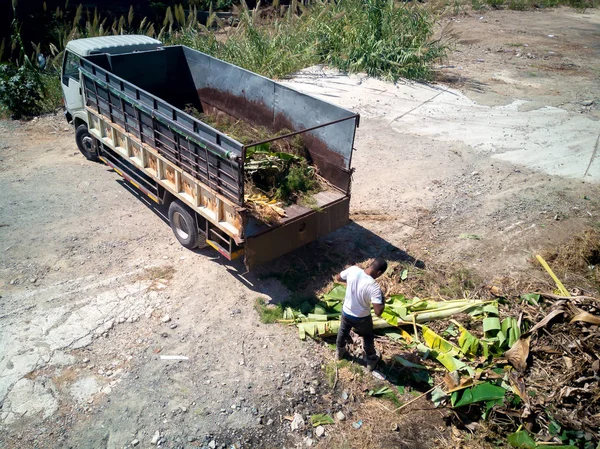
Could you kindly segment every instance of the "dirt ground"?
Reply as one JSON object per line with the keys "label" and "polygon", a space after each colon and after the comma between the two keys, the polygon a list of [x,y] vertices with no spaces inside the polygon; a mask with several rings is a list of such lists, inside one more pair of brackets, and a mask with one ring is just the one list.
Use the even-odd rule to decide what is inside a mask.
{"label": "dirt ground", "polygon": [[[178,245],[160,210],[154,208],[105,166],[86,161],[76,149],[73,132],[59,114],[27,122],[0,121],[0,421],[0,448],[236,447],[368,447],[385,435],[387,447],[454,447],[456,435],[445,425],[444,414],[422,401],[420,408],[398,418],[398,430],[377,427],[385,412],[363,395],[347,395],[344,377],[332,389],[324,369],[333,357],[327,346],[298,340],[296,330],[261,323],[252,305],[259,295],[277,303],[290,295],[284,267],[307,266],[313,277],[295,281],[316,290],[328,282],[333,271],[383,252],[431,263],[466,266],[483,278],[541,276],[527,260],[540,249],[558,245],[586,227],[599,225],[600,158],[593,151],[600,128],[600,12],[564,10],[523,12],[493,11],[463,13],[446,21],[445,35],[454,45],[436,85],[390,84],[359,77],[344,77],[314,68],[289,83],[355,110],[362,115],[356,143],[351,211],[354,223],[251,274],[239,264],[230,264],[212,250],[188,251]],[[347,416],[318,438],[308,424],[294,431],[288,418],[341,411]],[[168,360],[163,356],[185,356],[186,360]],[[351,426],[361,419],[363,428]]]}

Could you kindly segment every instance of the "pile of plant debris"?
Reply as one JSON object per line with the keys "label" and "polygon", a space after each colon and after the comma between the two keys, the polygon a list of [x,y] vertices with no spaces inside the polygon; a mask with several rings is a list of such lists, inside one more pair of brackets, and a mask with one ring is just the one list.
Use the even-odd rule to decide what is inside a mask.
{"label": "pile of plant debris", "polygon": [[[275,223],[285,216],[284,206],[294,203],[300,203],[312,207],[314,202],[313,195],[324,189],[326,184],[310,161],[310,156],[299,134],[250,147],[246,151],[244,167],[245,171],[245,203],[255,217],[267,223]],[[187,105],[185,111],[212,127],[224,133],[241,143],[246,145],[284,136],[292,132],[286,128],[274,133],[264,126],[255,126],[244,120],[238,120],[222,112],[210,113],[201,113],[191,105]]]}
{"label": "pile of plant debris", "polygon": [[[551,293],[534,292],[522,294],[516,298],[509,298],[497,287],[488,288],[485,299],[438,300],[422,299],[398,294],[388,297],[382,318],[374,317],[374,326],[378,332],[377,344],[385,362],[380,369],[391,378],[395,369],[410,374],[415,381],[429,384],[428,396],[436,407],[450,407],[455,424],[471,430],[485,426],[488,435],[504,436],[511,447],[534,449],[549,447],[567,449],[597,449],[600,439],[600,299],[586,295],[580,290],[568,291],[541,256],[535,257],[555,282],[556,290]],[[345,291],[344,285],[334,285],[314,304],[306,302],[297,307],[284,308],[282,322],[297,326],[301,338],[319,338],[336,335]],[[354,353],[361,355],[361,348],[353,343]],[[405,279],[408,274],[403,270],[399,275]],[[398,290],[388,284],[386,290]],[[594,272],[596,266],[584,267]]]}

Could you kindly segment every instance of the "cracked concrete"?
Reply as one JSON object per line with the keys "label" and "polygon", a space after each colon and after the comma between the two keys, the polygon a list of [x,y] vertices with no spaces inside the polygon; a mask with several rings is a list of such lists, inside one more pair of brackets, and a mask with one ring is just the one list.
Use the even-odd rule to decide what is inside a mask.
{"label": "cracked concrete", "polygon": [[[69,300],[67,305],[41,306],[28,313],[25,325],[19,324],[23,318],[18,315],[4,320],[0,325],[0,347],[4,348],[0,361],[0,403],[4,402],[2,406],[2,419],[13,420],[29,408],[33,411],[38,410],[36,401],[18,401],[18,413],[14,411],[14,400],[9,400],[12,389],[17,387],[24,388],[22,382],[24,376],[36,370],[49,366],[58,366],[68,364],[73,358],[64,353],[65,350],[81,348],[90,344],[92,340],[110,330],[119,316],[127,316],[136,319],[145,313],[148,305],[144,292],[149,285],[148,281],[134,281],[130,284],[124,284],[111,288],[117,280],[95,283],[96,292],[90,290],[90,286],[83,286],[80,290],[72,289],[65,295]],[[51,287],[41,292],[37,298],[38,304],[43,304],[44,299],[51,301],[56,298]],[[28,394],[33,396],[42,390],[28,387]],[[131,278],[136,271],[126,273]],[[19,398],[24,394],[18,389]]]}
{"label": "cracked concrete", "polygon": [[14,422],[18,419],[25,416],[34,416],[40,413],[45,419],[58,410],[59,404],[50,387],[44,383],[23,378],[22,377],[13,387],[4,402],[0,413],[0,417],[6,424],[10,424]]}

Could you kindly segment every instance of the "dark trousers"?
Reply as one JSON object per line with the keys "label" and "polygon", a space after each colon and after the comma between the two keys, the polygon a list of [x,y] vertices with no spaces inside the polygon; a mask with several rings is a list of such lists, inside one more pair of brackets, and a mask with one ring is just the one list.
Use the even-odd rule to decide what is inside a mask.
{"label": "dark trousers", "polygon": [[342,312],[340,326],[337,337],[336,344],[338,350],[342,350],[344,349],[351,330],[354,329],[356,333],[362,336],[364,341],[364,347],[367,358],[372,358],[376,356],[376,352],[374,342],[373,322],[371,316],[363,317],[360,318],[349,316]]}

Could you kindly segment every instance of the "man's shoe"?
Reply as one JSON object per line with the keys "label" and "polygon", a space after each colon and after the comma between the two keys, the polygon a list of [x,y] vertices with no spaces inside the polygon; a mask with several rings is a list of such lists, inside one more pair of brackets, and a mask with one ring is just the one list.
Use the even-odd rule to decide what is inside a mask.
{"label": "man's shoe", "polygon": [[373,355],[375,356],[370,356],[366,357],[366,362],[367,370],[370,372],[374,370],[377,366],[381,358],[377,355]]}
{"label": "man's shoe", "polygon": [[346,349],[344,348],[337,348],[336,351],[336,355],[335,357],[336,361],[340,361],[344,359],[346,354]]}

